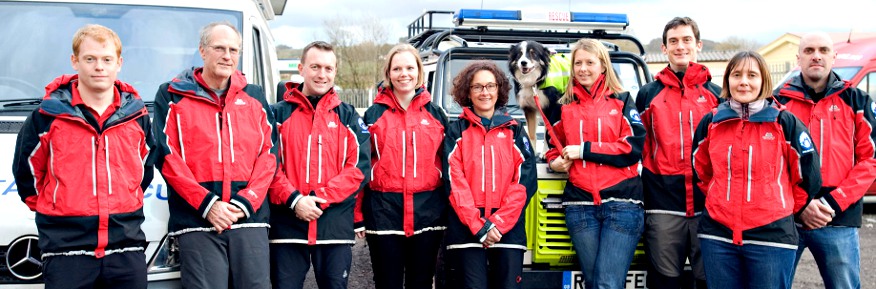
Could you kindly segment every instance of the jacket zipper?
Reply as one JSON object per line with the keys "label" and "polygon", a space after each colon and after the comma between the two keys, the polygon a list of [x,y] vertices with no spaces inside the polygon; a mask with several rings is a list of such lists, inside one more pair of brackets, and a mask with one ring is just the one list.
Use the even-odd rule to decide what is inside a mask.
{"label": "jacket zipper", "polygon": [[[484,145],[482,145],[481,150],[481,156],[482,156],[481,160],[482,176],[482,180],[481,191],[484,192],[485,192],[485,152]],[[485,137],[486,139],[486,134]]]}
{"label": "jacket zipper", "polygon": [[728,202],[730,201],[731,185],[732,172],[731,169],[731,160],[732,146],[731,144],[728,148],[727,159],[727,193],[726,198]]}
{"label": "jacket zipper", "polygon": [[310,184],[310,179],[309,181],[310,175],[311,159],[312,139],[312,133],[308,136],[307,145],[308,143],[307,150],[306,163],[305,167],[306,171],[305,178],[305,183]]}
{"label": "jacket zipper", "polygon": [[412,131],[412,135],[413,155],[413,178],[417,178],[417,146],[416,131]]}
{"label": "jacket zipper", "polygon": [[318,178],[317,183],[320,184],[322,180],[322,157],[323,143],[322,136],[318,134]]}
{"label": "jacket zipper", "polygon": [[227,119],[226,118],[228,130],[229,128],[230,144],[231,162],[233,163],[235,162],[234,143],[234,139],[233,128],[230,113],[226,113]]}
{"label": "jacket zipper", "polygon": [[110,164],[110,160],[109,145],[108,136],[104,135],[104,141],[105,163],[107,172],[108,190],[108,194],[111,195],[113,194],[112,189],[112,182]]}
{"label": "jacket zipper", "polygon": [[[579,120],[579,145],[583,145],[584,142],[583,137],[584,130],[583,129],[583,120]],[[587,163],[582,157],[582,167],[585,168],[586,168],[586,163]],[[560,152],[561,154],[562,156],[562,152]]]}
{"label": "jacket zipper", "polygon": [[176,120],[179,144],[181,157],[185,164],[186,160],[186,156],[185,152],[184,145],[182,130],[180,122],[180,118],[181,118],[180,114],[176,114]]}
{"label": "jacket zipper", "polygon": [[218,162],[221,163],[223,162],[222,155],[222,146],[221,125],[220,113],[215,114],[216,120],[216,125],[217,141],[218,139],[217,146]]}
{"label": "jacket zipper", "polygon": [[402,146],[402,158],[401,156],[402,162],[402,170],[401,174],[402,178],[406,178],[406,158],[407,154],[406,149],[406,132],[402,130],[401,148]]}
{"label": "jacket zipper", "polygon": [[495,156],[494,147],[495,146],[491,145],[491,169],[492,187],[491,192],[495,193],[496,189],[496,179],[495,160]]}
{"label": "jacket zipper", "polygon": [[747,173],[747,191],[746,195],[747,195],[746,199],[749,203],[751,200],[751,192],[752,170],[752,164],[753,146],[750,145],[748,149],[748,161],[747,166],[748,164]]}
{"label": "jacket zipper", "polygon": [[[779,195],[782,202],[782,207],[786,209],[786,200],[785,202],[783,191],[783,187],[781,182],[782,178],[783,169],[779,169],[778,171],[779,171],[778,175],[777,182],[779,189]],[[784,158],[782,155],[780,158],[779,168],[784,168]]]}
{"label": "jacket zipper", "polygon": [[683,124],[683,119],[682,112],[679,112],[678,116],[679,122],[679,128],[680,148],[680,155],[682,160],[684,160],[684,136],[683,131],[684,133]]}

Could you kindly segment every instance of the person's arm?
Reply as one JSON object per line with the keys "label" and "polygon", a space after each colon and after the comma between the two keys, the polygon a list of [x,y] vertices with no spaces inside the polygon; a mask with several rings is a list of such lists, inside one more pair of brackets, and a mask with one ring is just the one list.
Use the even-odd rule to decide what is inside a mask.
{"label": "person's arm", "polygon": [[500,203],[499,209],[487,219],[494,224],[501,234],[505,234],[512,229],[520,220],[521,215],[525,214],[524,209],[529,199],[535,192],[537,188],[536,180],[535,161],[533,150],[528,137],[525,131],[519,126],[516,132],[513,146],[514,150],[510,157],[514,159],[515,164],[513,168],[510,184]]}
{"label": "person's arm", "polygon": [[462,124],[463,120],[459,120],[450,125],[450,128],[445,130],[445,139],[444,143],[445,153],[445,166],[448,172],[445,175],[449,196],[450,204],[456,214],[460,220],[480,242],[484,242],[490,229],[496,226],[490,221],[482,217],[480,210],[475,206],[474,199],[467,179],[462,156],[462,143],[466,141],[461,138],[464,129]]}
{"label": "person's arm", "polygon": [[876,124],[874,116],[876,112],[876,105],[865,92],[855,93],[852,98],[857,107],[852,107],[855,111],[854,118],[855,131],[853,144],[855,164],[840,184],[832,191],[821,197],[837,213],[844,211],[850,206],[858,202],[864,195],[876,179],[876,146],[876,130],[873,129]]}
{"label": "person's arm", "polygon": [[236,194],[232,195],[230,202],[241,209],[246,217],[249,218],[251,214],[259,210],[268,194],[268,191],[273,179],[276,175],[277,161],[275,156],[276,152],[274,145],[276,141],[276,134],[273,128],[274,119],[272,111],[265,98],[263,90],[257,86],[250,86],[255,88],[251,97],[258,99],[261,104],[261,111],[253,112],[259,115],[259,122],[252,129],[258,132],[261,138],[260,145],[257,151],[258,155],[256,159],[246,187]]}
{"label": "person's arm", "polygon": [[40,134],[48,129],[49,123],[36,109],[27,119],[18,134],[14,154],[12,171],[20,198],[28,207],[32,211],[36,211],[36,207],[39,196],[37,190],[46,174],[48,163],[48,149],[46,145],[41,142]]}
{"label": "person's arm", "polygon": [[208,213],[215,202],[219,200],[219,196],[202,187],[197,181],[184,159],[180,136],[185,133],[181,131],[180,121],[177,112],[173,110],[172,96],[168,91],[168,83],[160,86],[156,95],[153,122],[153,134],[158,145],[157,150],[156,166],[169,186],[193,208],[201,213],[201,217],[206,219]]}
{"label": "person's arm", "polygon": [[788,175],[792,189],[792,193],[794,201],[793,208],[794,215],[799,215],[808,204],[818,193],[822,184],[820,169],[820,161],[809,131],[800,120],[787,111],[782,111],[779,116],[779,121],[786,139],[786,144],[788,147],[785,151],[785,157],[788,161]]}
{"label": "person's arm", "polygon": [[139,150],[140,155],[143,160],[143,176],[141,180],[141,187],[142,191],[146,191],[154,177],[154,165],[157,154],[156,145],[153,135],[150,119],[148,113],[145,113],[137,120],[140,125],[144,133],[144,142],[140,145]]}
{"label": "person's arm", "polygon": [[707,113],[701,120],[696,129],[692,143],[692,158],[691,156],[693,170],[692,183],[698,186],[700,190],[703,194],[708,194],[708,188],[713,176],[712,163],[709,152],[709,146],[710,140],[708,136],[709,130],[713,117],[713,113]]}
{"label": "person's arm", "polygon": [[343,166],[339,174],[328,180],[325,187],[316,192],[317,196],[326,200],[326,206],[342,202],[360,190],[366,185],[368,181],[366,177],[370,175],[370,153],[371,149],[370,142],[370,135],[364,122],[352,106],[343,103],[338,109],[338,113],[347,131],[346,137],[338,145],[344,156],[341,162]]}
{"label": "person's arm", "polygon": [[589,141],[582,143],[580,149],[580,155],[582,160],[600,163],[617,167],[626,167],[635,164],[641,159],[643,146],[646,133],[639,114],[635,106],[628,93],[621,94],[620,99],[624,101],[623,111],[625,123],[621,125],[620,137],[618,139],[600,143]]}

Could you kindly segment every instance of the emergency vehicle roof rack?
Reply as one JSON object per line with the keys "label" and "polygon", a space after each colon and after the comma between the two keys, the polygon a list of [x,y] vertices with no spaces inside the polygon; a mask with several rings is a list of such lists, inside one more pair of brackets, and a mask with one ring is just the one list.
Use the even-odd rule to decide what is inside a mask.
{"label": "emergency vehicle roof rack", "polygon": [[[527,13],[517,10],[495,10],[463,9],[458,12],[432,10],[426,11],[417,19],[408,25],[408,42],[424,53],[436,52],[440,43],[450,40],[464,47],[468,47],[468,42],[495,43],[517,43],[523,39],[537,41],[543,44],[566,45],[582,38],[590,38],[604,40],[620,40],[632,42],[638,49],[639,55],[644,55],[644,46],[633,36],[622,33],[629,24],[626,14],[589,13],[569,12]],[[452,16],[454,27],[440,27],[434,25],[436,18],[446,18]]]}

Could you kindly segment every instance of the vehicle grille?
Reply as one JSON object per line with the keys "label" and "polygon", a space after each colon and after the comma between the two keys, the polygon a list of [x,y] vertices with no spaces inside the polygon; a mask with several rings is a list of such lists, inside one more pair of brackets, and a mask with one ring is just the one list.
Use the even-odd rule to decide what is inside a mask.
{"label": "vehicle grille", "polygon": [[17,134],[20,130],[24,123],[23,121],[0,121],[0,133],[15,133]]}

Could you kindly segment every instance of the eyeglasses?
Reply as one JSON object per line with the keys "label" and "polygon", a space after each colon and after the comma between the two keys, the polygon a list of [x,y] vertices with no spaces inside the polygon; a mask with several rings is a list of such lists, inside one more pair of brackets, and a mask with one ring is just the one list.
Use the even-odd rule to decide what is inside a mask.
{"label": "eyeglasses", "polygon": [[231,54],[232,55],[239,55],[240,51],[240,49],[239,48],[229,47],[218,45],[209,45],[208,47],[212,49],[215,53],[224,54],[227,52]]}
{"label": "eyeglasses", "polygon": [[485,85],[478,84],[472,85],[471,84],[470,88],[472,92],[480,92],[484,90],[485,89],[489,92],[496,92],[498,87],[499,86],[495,83],[489,83]]}

